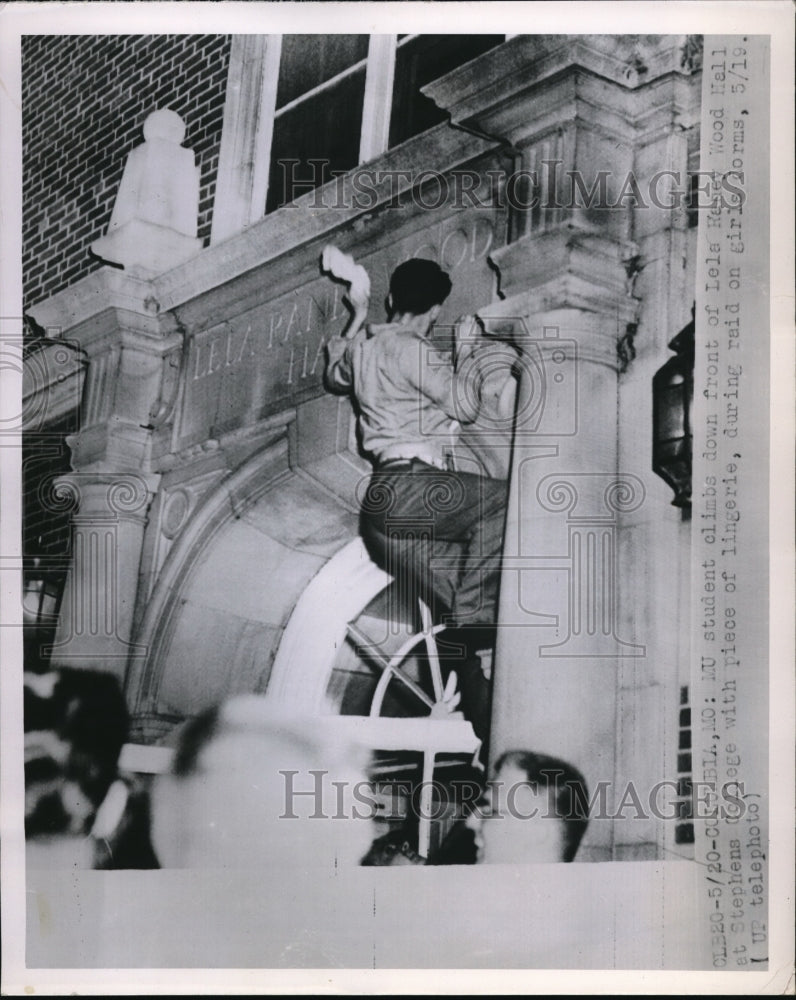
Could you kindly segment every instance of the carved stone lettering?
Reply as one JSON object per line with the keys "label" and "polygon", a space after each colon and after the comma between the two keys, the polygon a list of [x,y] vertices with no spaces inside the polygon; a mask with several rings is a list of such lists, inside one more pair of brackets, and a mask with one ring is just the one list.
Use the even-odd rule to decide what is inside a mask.
{"label": "carved stone lettering", "polygon": [[[323,392],[324,347],[330,338],[340,335],[350,314],[343,301],[345,287],[320,275],[295,290],[195,334],[190,341],[178,441],[180,447],[250,424],[267,414]],[[383,322],[390,273],[399,262],[417,256],[434,259],[453,276],[454,288],[439,321],[451,322],[462,313],[482,308],[494,295],[494,276],[485,259],[499,237],[496,217],[482,212],[449,218],[366,253],[353,251],[370,272],[372,283],[372,319]]]}

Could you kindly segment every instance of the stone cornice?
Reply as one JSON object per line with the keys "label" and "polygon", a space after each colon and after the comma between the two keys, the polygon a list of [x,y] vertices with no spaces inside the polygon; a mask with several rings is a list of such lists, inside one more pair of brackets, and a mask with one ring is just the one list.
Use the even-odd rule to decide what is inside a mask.
{"label": "stone cornice", "polygon": [[[674,72],[685,76],[690,75],[690,70],[682,64],[681,52],[686,36],[595,35],[519,35],[480,58],[457,69],[422,89],[439,107],[450,112],[452,123],[477,128],[489,124],[483,118],[511,103],[524,102],[531,93],[563,73],[579,68],[627,89],[634,89],[661,75]],[[489,135],[501,134],[486,128]]]}
{"label": "stone cornice", "polygon": [[637,144],[644,145],[675,129],[687,130],[699,125],[701,110],[701,73],[696,73],[691,77],[685,77],[679,74],[668,74],[649,82],[643,89],[646,100],[640,103],[640,109],[635,113],[636,140]]}
{"label": "stone cornice", "polygon": [[51,297],[31,307],[27,311],[42,328],[46,329],[51,337],[56,335],[55,331],[72,333],[73,329],[108,309],[120,309],[145,314],[157,311],[150,283],[131,276],[117,268],[105,266]]}
{"label": "stone cornice", "polygon": [[633,92],[620,89],[573,67],[572,73],[558,75],[534,92],[523,93],[516,98],[498,102],[478,116],[478,127],[487,128],[496,136],[518,148],[524,147],[554,130],[587,128],[610,136],[624,143],[632,142],[634,116],[637,100]]}
{"label": "stone cornice", "polygon": [[513,295],[517,291],[540,287],[565,276],[577,276],[593,287],[595,296],[592,307],[597,311],[604,307],[604,299],[613,302],[623,300],[627,294],[628,281],[624,265],[638,253],[633,243],[613,239],[569,225],[546,233],[530,235],[493,251],[490,258],[500,273],[500,291],[503,296]]}
{"label": "stone cornice", "polygon": [[177,332],[171,317],[160,317],[157,313],[143,312],[111,304],[68,329],[68,339],[78,344],[90,358],[110,347],[118,346],[161,355],[180,342],[181,334]]}
{"label": "stone cornice", "polygon": [[[539,328],[545,325],[558,326],[569,336],[581,336],[578,351],[582,359],[618,369],[618,342],[637,321],[640,303],[633,293],[632,280],[627,271],[638,252],[634,244],[569,227],[563,227],[557,231],[523,238],[493,252],[491,258],[500,273],[503,301],[482,311],[481,316],[495,320],[502,316],[508,324],[514,316]],[[510,329],[505,337],[516,339]],[[497,328],[494,335],[505,336]]]}
{"label": "stone cornice", "polygon": [[[514,344],[521,351],[527,351],[530,345],[546,343],[554,346],[556,341],[548,339],[550,329],[566,342],[575,341],[578,361],[604,366],[617,373],[620,367],[617,352],[617,345],[627,329],[627,324],[635,318],[634,303],[630,300],[599,312],[594,312],[578,304],[578,295],[573,293],[573,281],[566,278],[559,282],[518,294],[479,313],[491,335]],[[569,349],[562,345],[562,351],[571,359]],[[572,305],[561,305],[566,300]]]}

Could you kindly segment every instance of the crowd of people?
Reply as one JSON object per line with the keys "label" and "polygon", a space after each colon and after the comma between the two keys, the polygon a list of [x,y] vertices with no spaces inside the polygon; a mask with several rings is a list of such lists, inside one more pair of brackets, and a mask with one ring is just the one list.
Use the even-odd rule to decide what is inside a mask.
{"label": "crowd of people", "polygon": [[573,860],[586,826],[586,788],[580,773],[561,761],[522,750],[501,755],[482,794],[428,859],[416,854],[416,827],[409,821],[380,834],[372,797],[362,793],[372,786],[367,756],[353,743],[340,740],[340,729],[330,720],[282,714],[262,696],[238,696],[185,723],[176,736],[170,769],[150,781],[119,769],[119,755],[127,736],[127,715],[118,681],[106,672],[65,668],[25,677],[25,714],[26,830],[30,863],[35,866],[94,868],[253,868],[269,866],[439,864],[523,863]]}

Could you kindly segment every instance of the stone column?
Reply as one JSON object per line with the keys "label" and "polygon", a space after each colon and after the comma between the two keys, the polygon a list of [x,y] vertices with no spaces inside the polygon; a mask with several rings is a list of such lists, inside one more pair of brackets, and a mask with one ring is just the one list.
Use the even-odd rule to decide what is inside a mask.
{"label": "stone column", "polygon": [[138,578],[138,569],[147,511],[154,487],[152,480],[133,473],[116,474],[80,471],[57,479],[55,497],[76,508],[72,520],[72,561],[64,593],[52,654],[52,664],[106,670],[115,673],[123,682],[129,656],[144,653],[130,642]]}
{"label": "stone column", "polygon": [[[615,812],[629,781],[645,785],[663,761],[665,736],[657,721],[665,707],[656,681],[671,664],[658,606],[646,613],[661,585],[649,586],[660,547],[645,551],[645,533],[631,530],[656,521],[649,458],[651,390],[641,371],[631,393],[620,392],[619,376],[637,353],[633,338],[662,337],[657,326],[682,296],[683,282],[672,281],[668,298],[653,297],[640,308],[647,254],[654,256],[656,274],[671,276],[678,255],[685,276],[686,240],[668,232],[673,216],[666,208],[642,207],[656,169],[685,166],[684,118],[693,102],[692,65],[685,36],[533,36],[514,36],[501,47],[423,89],[458,125],[504,140],[515,153],[515,169],[505,186],[512,214],[509,245],[491,255],[500,275],[501,302],[489,308],[494,333],[511,337],[523,352],[517,434],[514,448],[494,684],[491,759],[508,748],[525,748],[563,757],[583,771],[593,795],[604,781],[606,811]],[[580,858],[616,857],[617,823],[592,821]],[[648,826],[625,831],[624,842],[657,839]],[[671,184],[664,180],[657,193],[665,197]]]}
{"label": "stone column", "polygon": [[[491,761],[509,749],[528,749],[562,758],[582,770],[591,791],[605,781],[608,805],[613,804],[617,738],[616,725],[618,669],[621,660],[640,662],[645,654],[644,640],[620,624],[619,589],[619,519],[645,502],[645,484],[633,467],[619,468],[617,423],[618,379],[617,343],[636,314],[637,302],[627,294],[623,260],[633,249],[614,241],[562,231],[555,242],[562,265],[558,276],[528,292],[518,292],[487,311],[487,329],[512,339],[522,353],[494,674]],[[528,274],[527,248],[519,241],[492,255],[511,291],[511,275]],[[583,856],[606,859],[611,854],[611,824],[593,824]]]}
{"label": "stone column", "polygon": [[161,478],[149,470],[152,445],[173,406],[181,357],[182,336],[169,315],[160,315],[148,283],[105,267],[31,310],[37,321],[61,329],[62,335],[79,344],[88,360],[78,432],[67,438],[73,472],[55,481],[54,502],[73,510],[72,556],[52,653],[52,664],[108,670],[123,680],[131,658],[145,654],[131,640],[146,515]]}

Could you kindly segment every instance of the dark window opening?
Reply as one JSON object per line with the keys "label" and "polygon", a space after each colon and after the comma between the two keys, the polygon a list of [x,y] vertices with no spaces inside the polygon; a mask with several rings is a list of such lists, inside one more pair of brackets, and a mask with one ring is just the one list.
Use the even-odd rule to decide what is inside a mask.
{"label": "dark window opening", "polygon": [[[266,209],[268,214],[357,167],[360,158],[369,35],[285,35],[282,42]],[[386,94],[374,114],[390,118],[388,146],[392,147],[446,120],[447,115],[419,91],[421,87],[504,42],[504,35],[399,35],[392,95]]]}
{"label": "dark window opening", "polygon": [[358,164],[364,95],[365,67],[363,66],[277,117],[274,124],[266,213],[271,212],[331,180],[338,173],[345,173]]}
{"label": "dark window opening", "polygon": [[51,426],[45,434],[25,434],[23,442],[23,593],[22,598],[24,653],[24,666],[27,671],[40,672],[48,668],[62,596],[71,555],[71,520],[73,513],[72,506],[55,492],[55,478],[70,471],[70,453],[65,440],[66,432],[74,429],[70,421],[62,426]]}
{"label": "dark window opening", "polygon": [[[700,199],[700,185],[703,181],[699,174],[700,168],[700,150],[698,144],[696,147],[689,150],[688,157],[688,189],[686,201],[686,213],[688,228],[694,228],[698,226]],[[698,143],[698,135],[695,139]]]}
{"label": "dark window opening", "polygon": [[421,87],[461,66],[503,42],[504,35],[419,35],[398,46],[396,56],[395,77],[388,144],[392,147],[446,120],[448,114],[438,108],[434,102],[419,92]]}
{"label": "dark window opening", "polygon": [[369,36],[365,35],[285,35],[282,39],[280,66],[276,103],[277,110],[352,66],[367,57]]}

